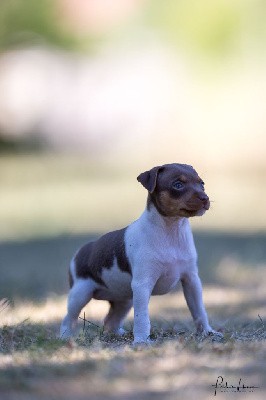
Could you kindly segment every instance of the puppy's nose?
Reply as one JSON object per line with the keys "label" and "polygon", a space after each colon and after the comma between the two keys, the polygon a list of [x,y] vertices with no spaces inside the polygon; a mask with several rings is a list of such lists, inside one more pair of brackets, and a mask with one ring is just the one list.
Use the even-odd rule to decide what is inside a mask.
{"label": "puppy's nose", "polygon": [[204,193],[200,193],[199,192],[198,197],[202,202],[205,206],[209,201],[209,197]]}

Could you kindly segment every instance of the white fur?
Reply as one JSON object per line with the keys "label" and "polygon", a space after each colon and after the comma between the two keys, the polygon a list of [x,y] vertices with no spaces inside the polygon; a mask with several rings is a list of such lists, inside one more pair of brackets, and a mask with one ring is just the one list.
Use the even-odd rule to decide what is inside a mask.
{"label": "white fur", "polygon": [[104,321],[105,329],[121,333],[121,325],[132,304],[133,296],[134,318],[134,343],[148,342],[150,333],[150,324],[148,308],[149,300],[151,295],[160,295],[169,292],[181,280],[186,300],[198,331],[203,334],[216,333],[209,325],[207,316],[202,299],[202,286],[198,275],[197,260],[197,255],[188,218],[180,217],[162,217],[154,206],[150,204],[150,210],[146,209],[139,219],[127,227],[125,234],[125,246],[128,259],[132,269],[132,277],[127,273],[120,270],[115,259],[113,265],[109,269],[104,269],[101,277],[106,284],[106,288],[89,279],[77,279],[73,261],[70,268],[75,282],[70,291],[68,305],[68,313],[61,326],[61,337],[67,337],[71,335],[80,311],[92,297],[112,301],[113,305]]}
{"label": "white fur", "polygon": [[214,332],[209,325],[206,312],[203,304],[201,282],[198,276],[197,259],[197,255],[188,218],[178,217],[162,217],[158,212],[154,206],[150,206],[150,211],[146,210],[139,219],[128,227],[125,237],[126,251],[128,257],[132,268],[132,273],[133,277],[132,281],[134,316],[134,343],[146,342],[150,333],[150,324],[148,310],[149,297],[152,295],[164,294],[168,292],[181,280],[184,290],[185,297],[198,330],[203,333]]}
{"label": "white fur", "polygon": [[97,298],[104,300],[113,301],[121,301],[132,298],[131,281],[131,276],[129,273],[121,271],[118,266],[116,258],[114,258],[114,262],[111,268],[107,269],[104,269],[101,278],[105,283],[107,287],[102,287],[97,289]]}
{"label": "white fur", "polygon": [[91,300],[94,291],[96,287],[96,283],[90,279],[75,279],[74,284],[70,290],[68,298],[68,312],[61,325],[60,332],[60,338],[68,338],[72,336],[74,331],[77,324],[78,317],[82,308]]}

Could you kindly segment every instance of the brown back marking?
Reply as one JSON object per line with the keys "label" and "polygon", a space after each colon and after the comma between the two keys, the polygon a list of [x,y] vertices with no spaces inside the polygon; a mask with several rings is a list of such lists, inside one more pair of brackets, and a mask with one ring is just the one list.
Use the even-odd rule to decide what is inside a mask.
{"label": "brown back marking", "polygon": [[119,269],[124,272],[127,272],[131,274],[131,268],[126,253],[124,239],[126,228],[107,233],[94,242],[87,243],[79,250],[75,258],[76,268],[76,273],[79,278],[90,278],[102,285],[106,286],[101,277],[103,268],[109,269],[112,267],[115,257],[116,257]]}

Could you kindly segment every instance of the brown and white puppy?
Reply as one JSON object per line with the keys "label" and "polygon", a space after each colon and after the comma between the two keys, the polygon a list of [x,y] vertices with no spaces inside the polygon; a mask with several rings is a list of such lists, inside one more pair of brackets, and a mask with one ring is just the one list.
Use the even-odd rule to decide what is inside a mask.
{"label": "brown and white puppy", "polygon": [[147,207],[139,219],[123,229],[108,233],[94,242],[88,243],[79,250],[71,262],[69,273],[71,290],[68,299],[68,312],[62,323],[60,333],[62,338],[67,338],[71,336],[81,310],[92,298],[110,301],[110,309],[104,321],[104,330],[123,334],[122,323],[133,304],[134,310],[134,343],[148,342],[150,333],[150,323],[148,309],[149,300],[151,295],[161,295],[171,291],[181,279],[185,297],[196,326],[198,332],[204,334],[219,334],[210,327],[202,298],[202,287],[197,268],[197,255],[188,218],[203,215],[210,205],[209,199],[204,190],[204,183],[192,167],[184,164],[167,164],[162,166],[158,166],[139,175],[137,179],[148,191]]}

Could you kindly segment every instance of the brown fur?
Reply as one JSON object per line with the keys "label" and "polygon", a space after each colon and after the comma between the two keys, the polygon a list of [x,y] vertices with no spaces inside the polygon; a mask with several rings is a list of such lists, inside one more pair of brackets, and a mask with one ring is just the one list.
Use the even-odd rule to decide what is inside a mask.
{"label": "brown fur", "polygon": [[[203,207],[207,210],[209,207],[209,197],[205,194],[201,179],[195,170],[191,166],[184,164],[167,164],[159,167],[154,167],[151,171],[147,171],[141,174],[138,179],[149,192],[147,204],[149,210],[152,203],[155,206],[160,214],[164,216],[173,216],[190,217],[196,215]],[[177,181],[184,183],[184,189],[179,191],[174,189],[173,184]],[[148,189],[152,187],[152,191]]]}
{"label": "brown fur", "polygon": [[81,248],[75,257],[76,271],[77,276],[84,279],[91,278],[96,282],[106,286],[106,285],[101,278],[102,271],[105,267],[108,269],[112,267],[115,257],[116,257],[118,265],[121,271],[131,273],[131,269],[125,251],[124,236],[126,228],[108,233],[99,238],[97,241],[88,243]]}

